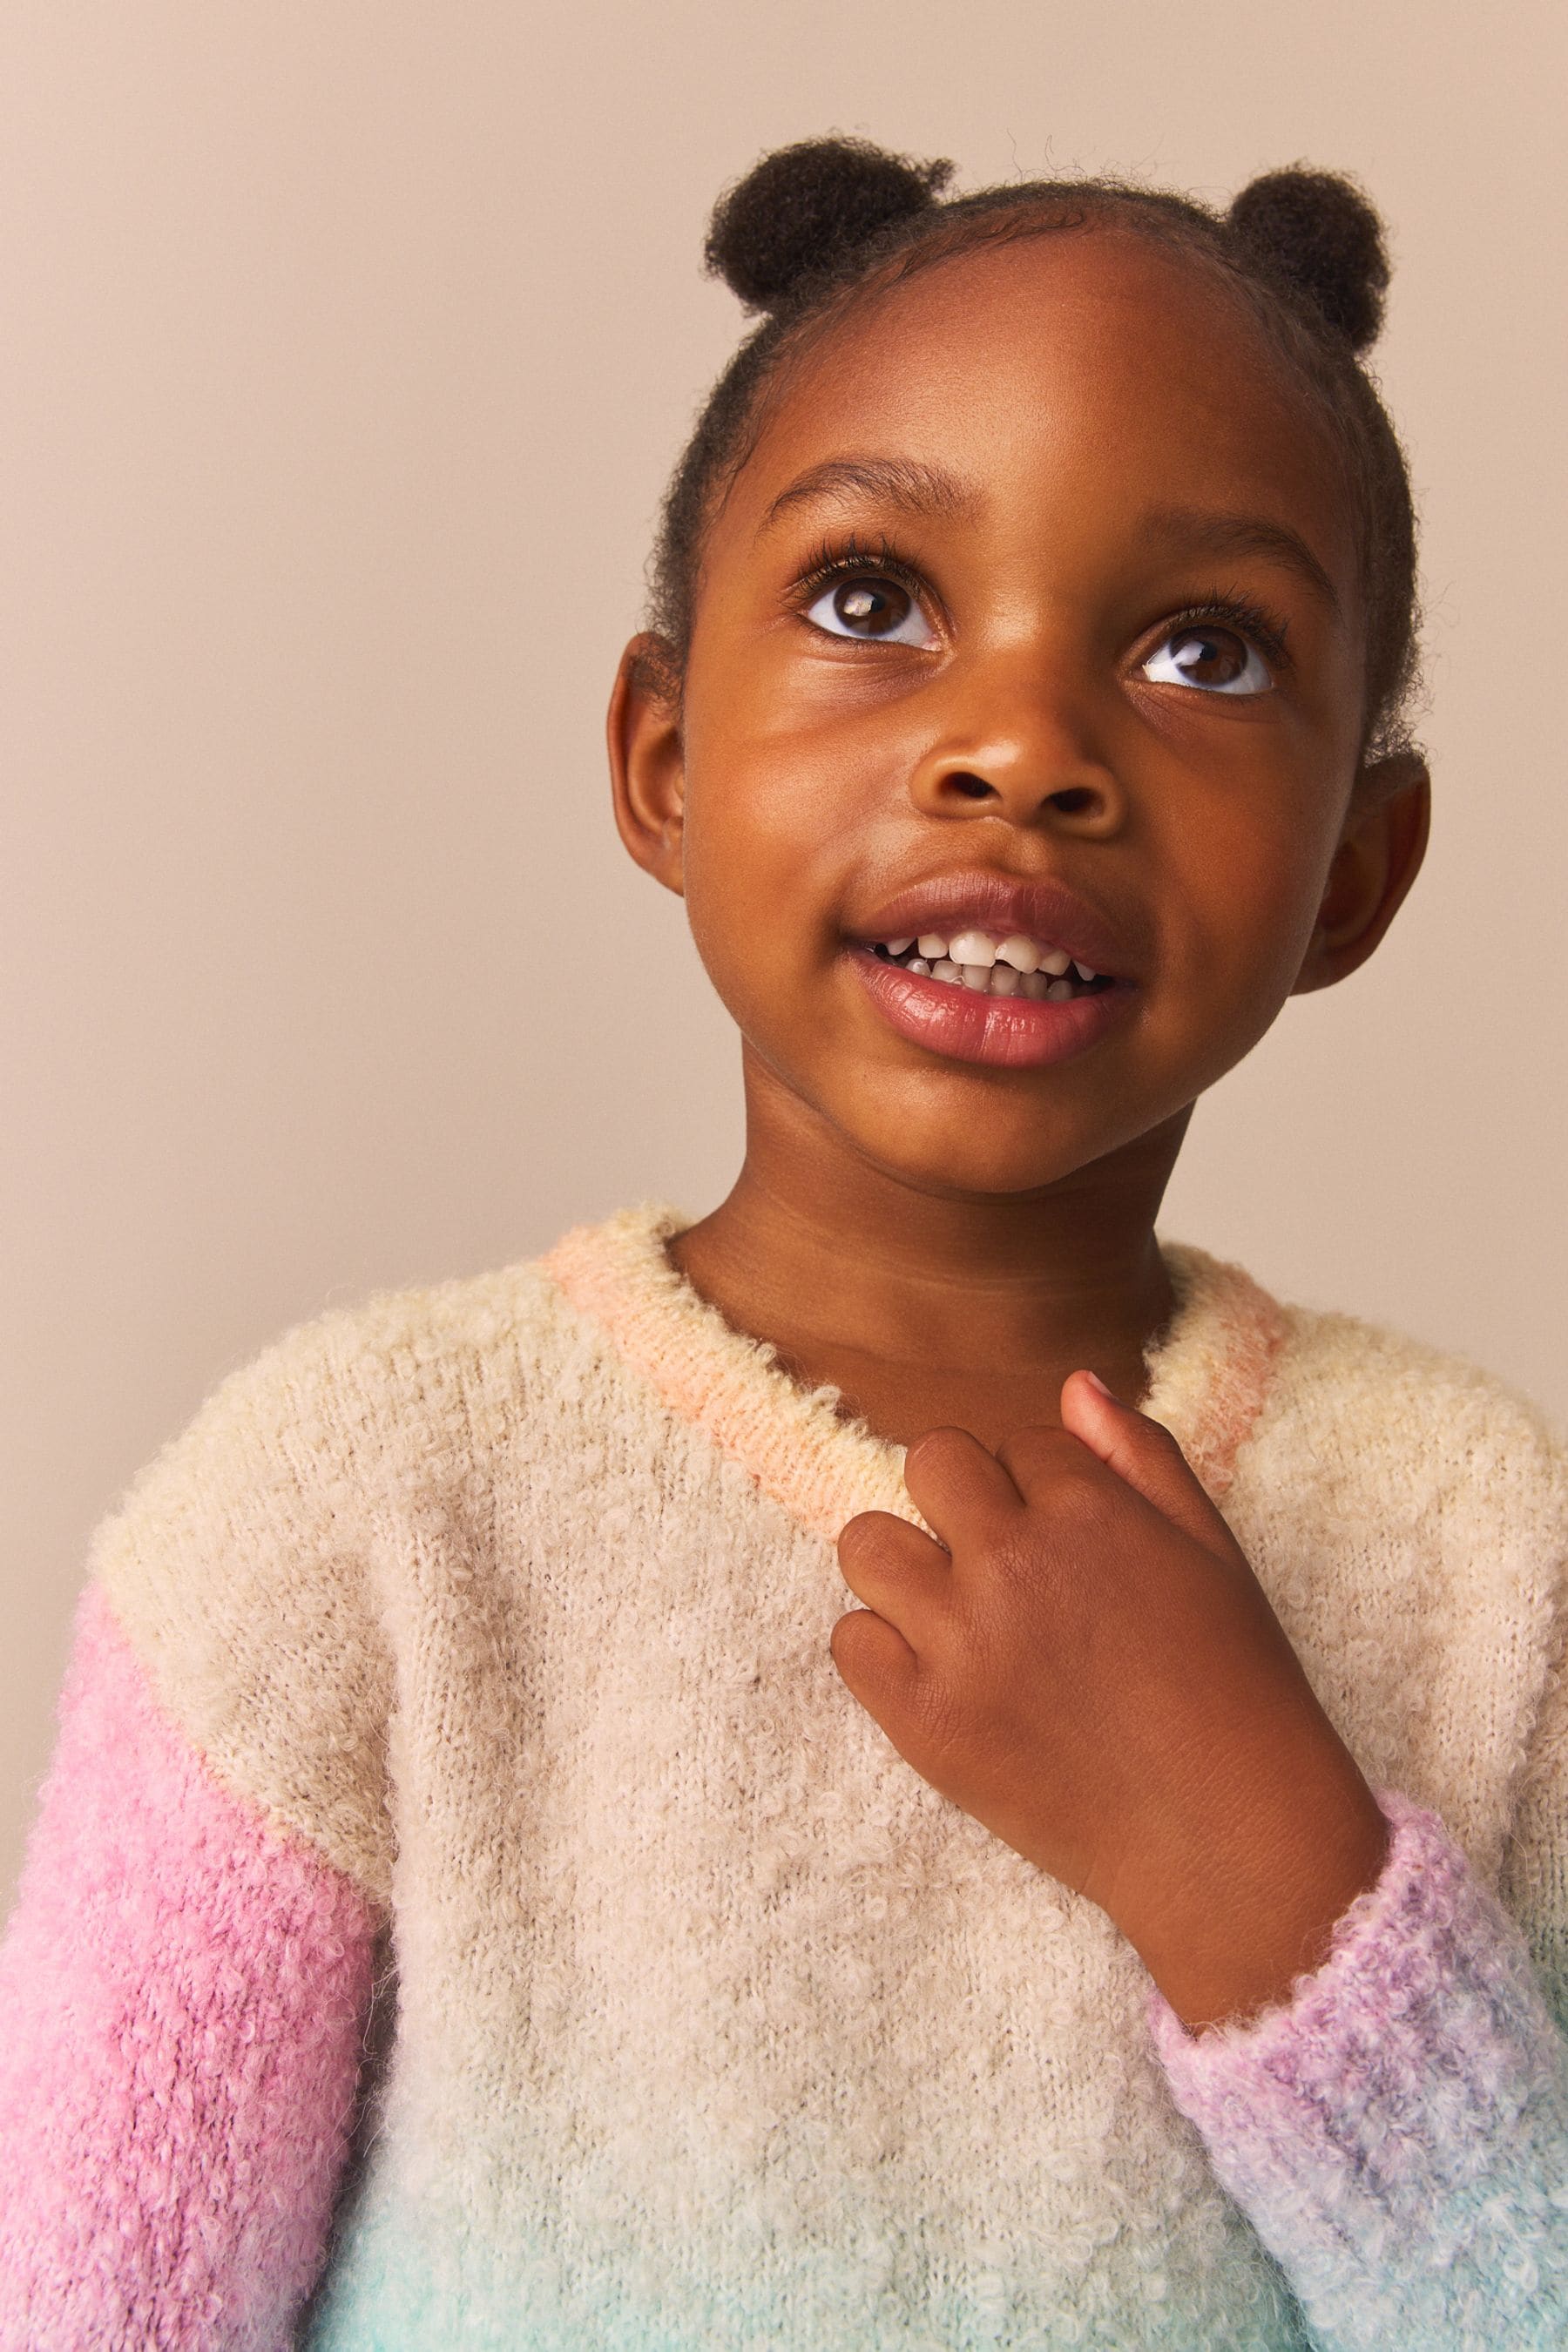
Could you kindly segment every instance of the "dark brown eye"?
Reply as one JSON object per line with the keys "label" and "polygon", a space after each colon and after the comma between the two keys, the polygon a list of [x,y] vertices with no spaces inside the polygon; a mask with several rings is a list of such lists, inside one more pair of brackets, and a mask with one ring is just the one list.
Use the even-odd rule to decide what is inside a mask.
{"label": "dark brown eye", "polygon": [[897,581],[884,575],[858,574],[842,579],[818,595],[807,609],[807,618],[831,635],[925,645],[931,642],[930,631],[915,597]]}
{"label": "dark brown eye", "polygon": [[1235,694],[1254,694],[1268,690],[1274,682],[1256,648],[1236,633],[1215,624],[1188,624],[1172,632],[1142,666],[1143,675],[1154,682],[1167,682]]}

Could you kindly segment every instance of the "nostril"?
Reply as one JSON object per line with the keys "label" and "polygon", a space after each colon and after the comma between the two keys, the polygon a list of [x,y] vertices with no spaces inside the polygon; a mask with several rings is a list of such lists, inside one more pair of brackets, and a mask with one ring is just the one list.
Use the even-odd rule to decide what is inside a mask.
{"label": "nostril", "polygon": [[1088,787],[1064,789],[1048,795],[1050,804],[1061,814],[1072,815],[1083,813],[1093,805],[1096,796]]}
{"label": "nostril", "polygon": [[965,797],[976,800],[996,796],[995,788],[975,775],[969,773],[957,773],[947,779],[953,788]]}

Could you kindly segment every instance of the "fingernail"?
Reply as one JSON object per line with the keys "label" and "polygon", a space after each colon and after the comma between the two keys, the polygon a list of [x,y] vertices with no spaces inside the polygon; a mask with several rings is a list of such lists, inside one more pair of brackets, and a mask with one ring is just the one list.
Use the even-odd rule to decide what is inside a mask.
{"label": "fingernail", "polygon": [[1084,1368],[1084,1376],[1100,1394],[1115,1404],[1121,1402],[1105,1382],[1091,1370]]}

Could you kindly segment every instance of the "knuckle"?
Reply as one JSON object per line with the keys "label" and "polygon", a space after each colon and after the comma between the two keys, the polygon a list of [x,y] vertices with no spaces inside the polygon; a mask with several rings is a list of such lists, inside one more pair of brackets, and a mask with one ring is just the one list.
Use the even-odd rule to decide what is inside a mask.
{"label": "knuckle", "polygon": [[1030,1643],[1034,1623],[1043,1614],[1052,1620],[1058,1615],[1069,1583],[1071,1562],[1083,1548],[1071,1532],[1052,1531],[1049,1535],[1009,1543],[994,1555],[992,1576],[971,1599],[970,1638],[976,1654],[991,1658],[997,1672],[1006,1672]]}
{"label": "knuckle", "polygon": [[967,1727],[963,1717],[949,1694],[936,1686],[917,1692],[917,1712],[921,1748],[925,1759],[934,1764],[962,1749]]}
{"label": "knuckle", "polygon": [[847,1564],[869,1559],[878,1546],[879,1531],[875,1522],[868,1514],[859,1514],[848,1520],[840,1531],[837,1542],[837,1557],[842,1563]]}
{"label": "knuckle", "polygon": [[829,1635],[830,1653],[844,1679],[867,1685],[876,1679],[884,1653],[881,1636],[881,1622],[869,1609],[857,1609],[837,1619]]}
{"label": "knuckle", "polygon": [[[1037,1528],[1026,1524],[1005,1533],[991,1547],[987,1564],[993,1573],[989,1581],[998,1580],[1010,1586],[1037,1584],[1052,1561],[1053,1547]],[[983,1583],[978,1589],[983,1594],[987,1588]]]}
{"label": "knuckle", "polygon": [[968,1433],[955,1427],[939,1426],[925,1432],[914,1440],[905,1451],[906,1470],[912,1464],[922,1469],[951,1467],[963,1458],[973,1442]]}
{"label": "knuckle", "polygon": [[1081,1538],[1110,1526],[1120,1497],[1115,1488],[1109,1486],[1104,1477],[1094,1475],[1100,1465],[1091,1460],[1065,1464],[1049,1496],[1052,1519]]}
{"label": "knuckle", "polygon": [[923,1749],[929,1752],[940,1751],[957,1738],[967,1717],[962,1690],[951,1672],[927,1663],[911,1677],[905,1695],[907,1713],[912,1728],[917,1727]]}
{"label": "knuckle", "polygon": [[852,1685],[861,1679],[859,1662],[863,1653],[861,1639],[856,1629],[858,1622],[863,1620],[868,1612],[858,1610],[842,1616],[832,1627],[829,1637],[830,1654],[841,1675]]}

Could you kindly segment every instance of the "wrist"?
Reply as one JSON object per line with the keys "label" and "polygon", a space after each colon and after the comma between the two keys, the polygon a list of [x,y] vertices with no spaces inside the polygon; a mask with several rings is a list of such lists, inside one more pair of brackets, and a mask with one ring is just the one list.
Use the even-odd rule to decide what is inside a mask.
{"label": "wrist", "polygon": [[1297,1979],[1314,1973],[1329,1956],[1334,1929],[1354,1901],[1377,1883],[1388,1858],[1389,1822],[1354,1766],[1345,1785],[1310,1800],[1301,1791],[1284,1811],[1258,1805],[1231,1837],[1214,1842],[1168,1885],[1119,1919],[1165,2000],[1191,2033],[1217,2023],[1247,2020],[1265,2009],[1289,2001]]}

